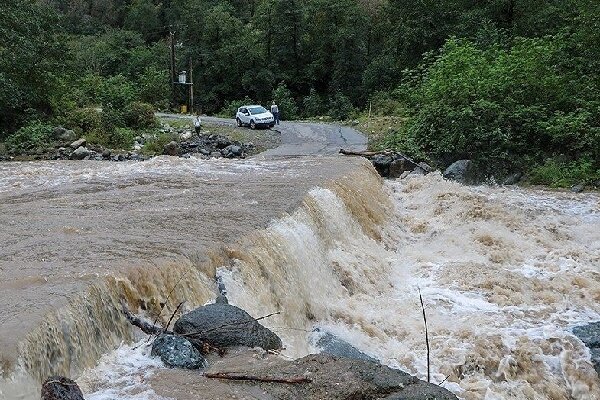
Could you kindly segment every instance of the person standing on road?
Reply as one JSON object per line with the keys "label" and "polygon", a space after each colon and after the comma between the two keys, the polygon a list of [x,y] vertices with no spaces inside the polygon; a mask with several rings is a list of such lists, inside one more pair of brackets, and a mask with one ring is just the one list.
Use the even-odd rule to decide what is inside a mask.
{"label": "person standing on road", "polygon": [[201,126],[201,120],[199,115],[197,115],[194,119],[194,126],[196,135],[200,136]]}
{"label": "person standing on road", "polygon": [[273,101],[271,107],[271,113],[273,114],[275,123],[278,125],[279,125],[279,110],[277,105],[273,99]]}

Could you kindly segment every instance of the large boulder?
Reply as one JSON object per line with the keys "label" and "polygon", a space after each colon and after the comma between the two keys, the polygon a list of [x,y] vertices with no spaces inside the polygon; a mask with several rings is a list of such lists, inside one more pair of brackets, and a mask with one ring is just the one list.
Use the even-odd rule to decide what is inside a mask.
{"label": "large boulder", "polygon": [[379,154],[372,157],[371,161],[373,165],[381,177],[388,177],[390,174],[390,167],[394,159],[389,155]]}
{"label": "large boulder", "polygon": [[87,143],[87,142],[85,138],[81,138],[71,143],[70,146],[71,148],[76,149],[80,147],[85,147]]}
{"label": "large boulder", "polygon": [[249,347],[260,347],[266,350],[274,350],[282,348],[281,339],[274,333],[261,325],[245,311],[231,304],[218,303],[200,307],[191,312],[181,316],[174,326],[174,332],[185,336],[197,346],[201,348],[204,342],[219,348],[244,346]]}
{"label": "large boulder", "polygon": [[[302,399],[306,400],[335,399],[375,399],[398,400],[457,400],[456,396],[444,388],[424,382],[402,371],[368,361],[318,354],[305,357],[291,362],[283,361],[252,370],[246,373],[257,376],[292,377],[303,377],[311,380],[301,384],[275,385],[268,383],[257,383],[257,385],[269,395],[264,398],[275,399]],[[248,382],[236,385],[239,390],[248,389]]]}
{"label": "large boulder", "polygon": [[90,150],[82,146],[81,146],[76,149],[76,150],[72,152],[70,158],[76,160],[82,160],[91,154]]}
{"label": "large boulder", "polygon": [[208,364],[198,349],[186,338],[174,335],[164,334],[157,337],[152,344],[151,356],[159,356],[165,365],[176,368],[193,369],[205,368]]}
{"label": "large boulder", "polygon": [[367,355],[349,343],[328,332],[316,329],[314,338],[313,338],[315,346],[319,349],[321,354],[327,354],[339,357],[343,357],[374,362],[378,362],[379,361]]}
{"label": "large boulder", "polygon": [[72,380],[68,378],[59,376],[51,376],[43,383],[41,391],[41,400],[84,400],[83,394],[77,384]]}
{"label": "large boulder", "polygon": [[444,171],[443,176],[447,179],[456,181],[462,183],[473,183],[475,180],[473,176],[473,169],[471,160],[458,160],[452,164]]}
{"label": "large boulder", "polygon": [[179,152],[179,146],[177,142],[175,141],[171,141],[164,146],[164,149],[163,154],[173,156],[177,156]]}
{"label": "large boulder", "polygon": [[600,321],[585,325],[579,326],[573,328],[573,334],[579,338],[590,350],[592,363],[596,371],[600,376]]}

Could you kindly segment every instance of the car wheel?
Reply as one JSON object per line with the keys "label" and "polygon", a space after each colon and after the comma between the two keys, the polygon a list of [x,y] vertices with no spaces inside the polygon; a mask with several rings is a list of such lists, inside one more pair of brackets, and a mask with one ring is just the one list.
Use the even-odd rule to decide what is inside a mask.
{"label": "car wheel", "polygon": [[236,122],[238,127],[241,127],[242,125],[242,123],[240,119],[238,118],[236,118]]}
{"label": "car wheel", "polygon": [[250,123],[250,127],[252,130],[256,129],[256,124],[254,120],[251,120]]}

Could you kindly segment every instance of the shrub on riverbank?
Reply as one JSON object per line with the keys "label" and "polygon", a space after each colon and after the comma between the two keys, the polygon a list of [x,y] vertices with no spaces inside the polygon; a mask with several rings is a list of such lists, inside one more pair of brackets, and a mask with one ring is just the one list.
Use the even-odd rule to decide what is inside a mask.
{"label": "shrub on riverbank", "polygon": [[6,141],[6,147],[9,153],[14,154],[22,153],[39,148],[43,148],[47,146],[50,141],[51,143],[53,132],[53,127],[38,121],[35,121],[21,128],[15,133],[8,137]]}
{"label": "shrub on riverbank", "polygon": [[[437,54],[431,54],[421,66],[405,73],[406,79],[394,95],[409,106],[409,117],[406,123],[386,135],[383,144],[410,153],[426,154],[431,162],[442,168],[459,159],[470,159],[487,175],[502,176],[515,171],[536,171],[531,175],[537,181],[562,186],[570,184],[579,179],[591,179],[600,167],[600,83],[593,79],[595,73],[575,37],[565,34],[532,39],[517,38],[509,45],[494,44],[486,45],[463,39],[450,39]],[[553,179],[547,175],[557,173]],[[571,171],[568,178],[564,171]]]}

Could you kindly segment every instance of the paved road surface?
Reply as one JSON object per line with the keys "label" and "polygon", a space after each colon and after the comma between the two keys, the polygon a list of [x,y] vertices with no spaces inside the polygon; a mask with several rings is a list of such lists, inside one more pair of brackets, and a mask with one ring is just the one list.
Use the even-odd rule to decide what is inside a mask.
{"label": "paved road surface", "polygon": [[[328,155],[337,154],[341,147],[348,150],[359,151],[366,150],[367,146],[367,138],[359,132],[351,128],[333,124],[290,122],[284,121],[273,129],[281,133],[282,144],[276,148],[268,150],[260,155],[268,157],[314,155]],[[211,117],[202,117],[202,120],[211,123],[231,126],[235,126],[235,120]],[[191,119],[194,117],[186,115],[158,113],[157,116],[162,118],[185,119]]]}

